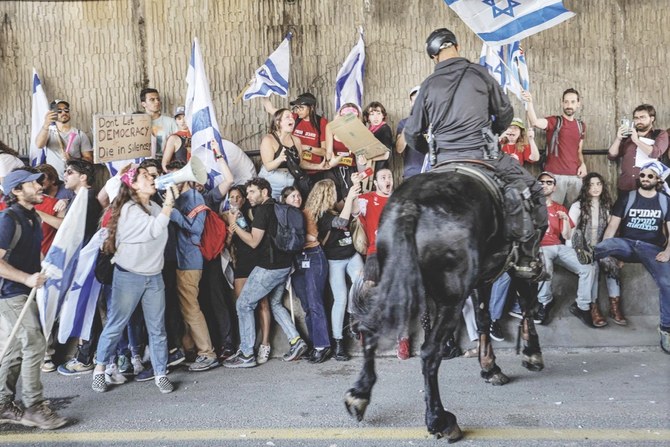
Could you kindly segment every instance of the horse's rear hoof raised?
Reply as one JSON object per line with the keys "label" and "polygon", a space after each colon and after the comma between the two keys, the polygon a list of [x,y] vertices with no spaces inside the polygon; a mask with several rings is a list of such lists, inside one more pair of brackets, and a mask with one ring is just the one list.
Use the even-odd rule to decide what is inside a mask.
{"label": "horse's rear hoof raised", "polygon": [[359,422],[363,420],[366,409],[369,403],[369,398],[361,397],[356,396],[357,392],[356,390],[352,388],[346,392],[344,400],[345,406],[349,414],[357,419]]}
{"label": "horse's rear hoof raised", "polygon": [[522,366],[530,371],[538,372],[543,370],[544,364],[542,354],[534,354],[529,356],[523,355]]}

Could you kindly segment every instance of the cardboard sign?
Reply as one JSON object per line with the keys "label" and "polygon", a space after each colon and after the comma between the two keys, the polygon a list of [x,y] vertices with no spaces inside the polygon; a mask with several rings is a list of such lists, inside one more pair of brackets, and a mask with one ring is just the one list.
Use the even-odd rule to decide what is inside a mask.
{"label": "cardboard sign", "polygon": [[390,150],[375,137],[371,131],[364,125],[356,115],[352,114],[348,114],[344,116],[339,116],[327,125],[335,136],[353,153],[358,156],[362,155],[369,160],[386,153]]}
{"label": "cardboard sign", "polygon": [[132,159],[151,156],[152,118],[146,114],[133,114],[131,115],[94,115],[93,119],[94,125],[94,163],[103,163],[111,161]]}

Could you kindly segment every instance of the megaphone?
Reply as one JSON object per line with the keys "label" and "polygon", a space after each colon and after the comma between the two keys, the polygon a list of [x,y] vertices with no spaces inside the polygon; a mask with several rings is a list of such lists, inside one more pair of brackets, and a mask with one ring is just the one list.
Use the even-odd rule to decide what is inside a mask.
{"label": "megaphone", "polygon": [[189,162],[189,163],[179,170],[156,178],[154,184],[157,190],[165,190],[170,186],[168,185],[194,181],[201,184],[205,184],[208,177],[206,167],[198,157],[192,157]]}

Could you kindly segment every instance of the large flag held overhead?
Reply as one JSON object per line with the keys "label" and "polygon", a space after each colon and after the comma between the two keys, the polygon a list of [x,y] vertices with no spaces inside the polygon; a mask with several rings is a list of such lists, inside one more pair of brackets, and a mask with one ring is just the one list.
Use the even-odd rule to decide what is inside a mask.
{"label": "large flag held overhead", "polygon": [[211,141],[215,140],[224,158],[228,161],[211,98],[209,85],[199,45],[198,39],[194,37],[186,81],[188,86],[187,90],[185,108],[185,118],[191,132],[192,156],[198,157],[206,167],[208,174],[207,189],[211,189],[223,180],[223,176],[218,170],[214,154],[211,147]]}
{"label": "large flag held overhead", "polygon": [[289,32],[278,47],[268,58],[263,65],[256,70],[254,78],[243,97],[245,101],[255,97],[267,97],[274,93],[285,98],[288,94],[290,59],[290,41],[293,34]]}
{"label": "large flag held overhead", "polygon": [[550,28],[576,15],[564,7],[562,1],[550,0],[445,0],[448,6],[486,43],[493,46],[508,44]]}
{"label": "large flag held overhead", "polygon": [[360,108],[362,106],[363,86],[365,55],[365,47],[362,30],[359,33],[359,39],[357,43],[350,52],[337,75],[335,89],[335,110],[338,111],[342,105],[349,102],[357,104]]}
{"label": "large flag held overhead", "polygon": [[38,288],[36,298],[43,330],[46,338],[50,335],[55,320],[60,310],[63,301],[72,284],[84,237],[88,199],[88,192],[87,188],[81,188],[77,194],[54,238],[53,242],[42,263],[42,270],[48,278],[43,287]]}
{"label": "large flag held overhead", "polygon": [[69,338],[81,338],[89,341],[91,329],[97,306],[98,298],[102,285],[95,277],[95,266],[99,250],[107,235],[107,230],[103,228],[98,231],[81,251],[75,272],[73,283],[62,304],[60,314],[58,338],[59,343],[66,343]]}
{"label": "large flag held overhead", "polygon": [[36,166],[40,164],[46,163],[46,155],[45,148],[38,148],[35,143],[38,135],[44,123],[44,119],[49,109],[49,103],[36,70],[33,67],[32,82],[32,110],[30,148],[29,157],[31,166]]}
{"label": "large flag held overhead", "polygon": [[499,84],[504,89],[505,93],[510,92],[514,94],[521,100],[521,90],[529,90],[529,76],[524,54],[518,42],[512,44],[493,47],[483,43],[479,64],[486,67],[491,75]]}

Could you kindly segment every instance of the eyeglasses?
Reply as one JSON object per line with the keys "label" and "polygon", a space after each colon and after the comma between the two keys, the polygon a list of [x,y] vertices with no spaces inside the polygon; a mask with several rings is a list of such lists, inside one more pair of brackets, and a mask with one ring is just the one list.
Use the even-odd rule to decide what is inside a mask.
{"label": "eyeglasses", "polygon": [[640,173],[639,176],[642,179],[647,178],[652,179],[656,178],[656,175],[652,173],[650,174],[648,174]]}
{"label": "eyeglasses", "polygon": [[64,113],[69,113],[70,111],[69,109],[65,108],[63,109],[57,109],[57,113],[59,114]]}
{"label": "eyeglasses", "polygon": [[553,185],[556,183],[552,180],[540,180],[538,181],[540,184],[547,185]]}

